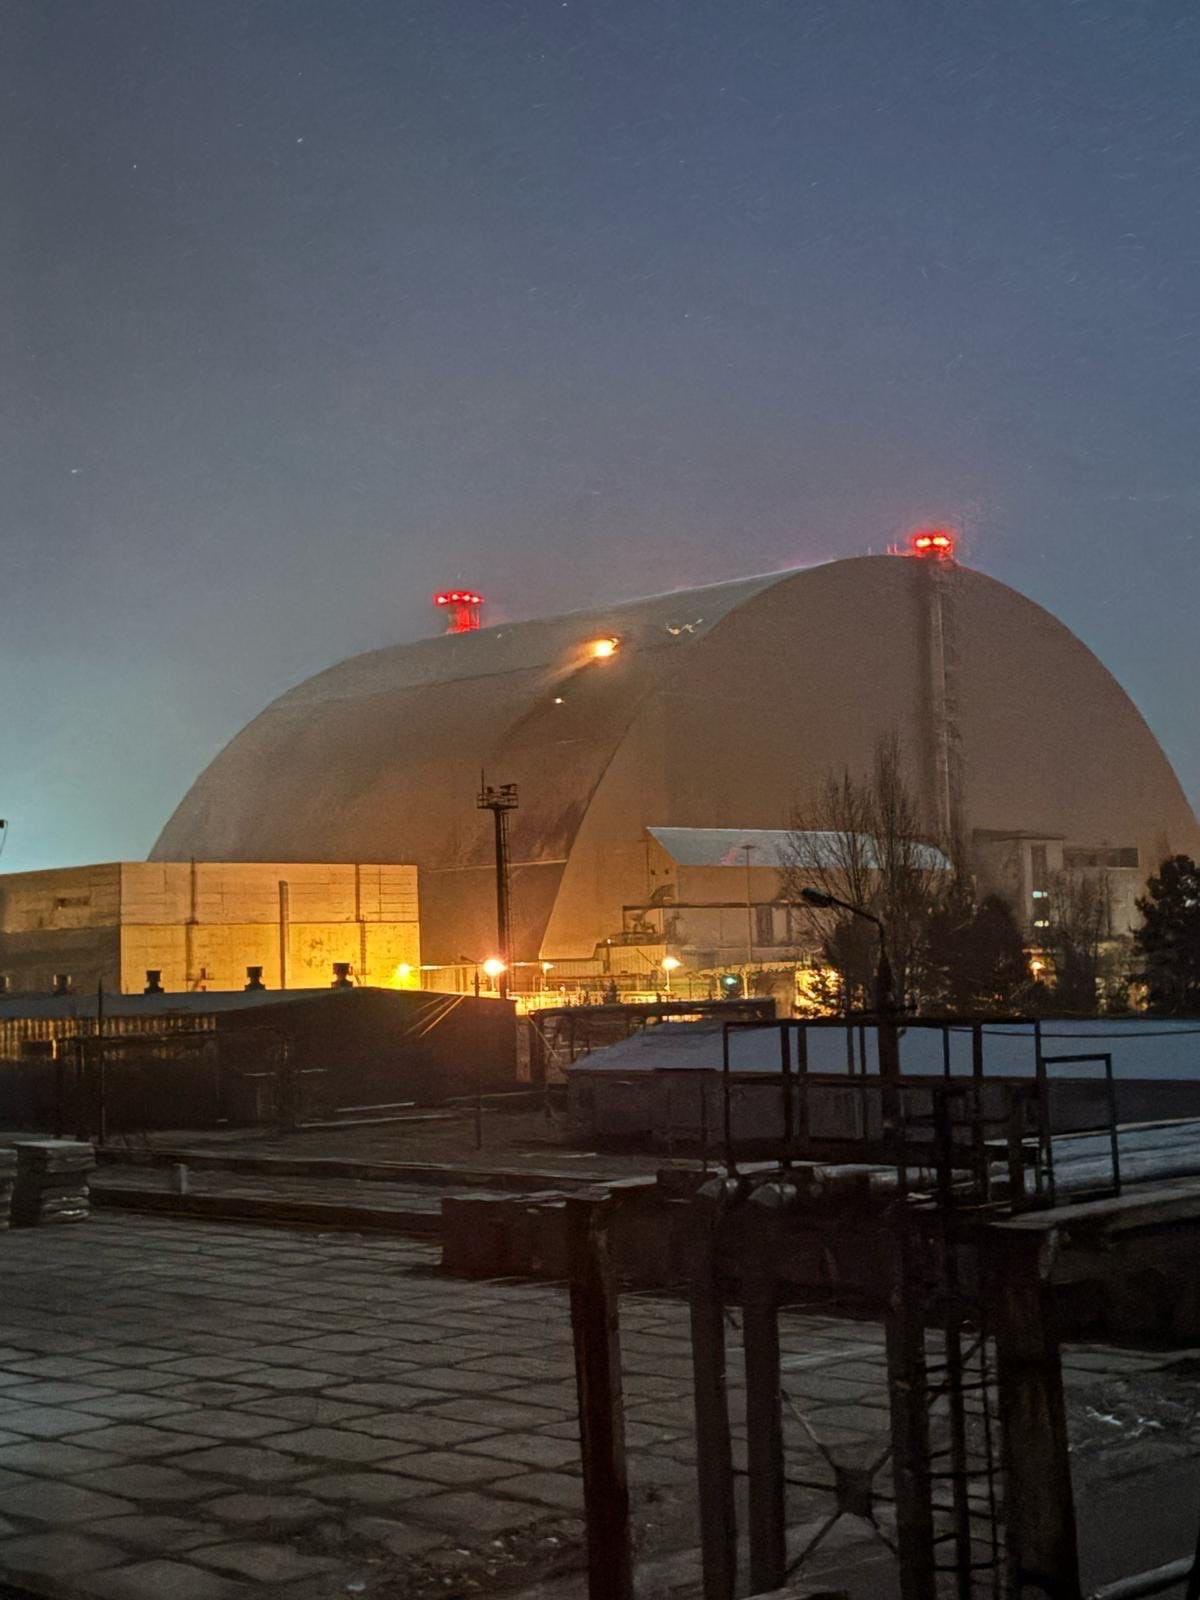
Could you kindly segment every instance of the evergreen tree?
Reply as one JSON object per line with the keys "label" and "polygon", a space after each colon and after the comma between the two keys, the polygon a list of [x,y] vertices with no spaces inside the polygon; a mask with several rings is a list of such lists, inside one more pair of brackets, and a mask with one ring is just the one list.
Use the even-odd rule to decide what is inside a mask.
{"label": "evergreen tree", "polygon": [[1144,922],[1134,935],[1135,948],[1141,965],[1138,977],[1146,986],[1149,1008],[1166,1013],[1200,1014],[1200,867],[1188,856],[1176,855],[1163,862],[1157,875],[1148,879],[1147,895],[1136,902]]}
{"label": "evergreen tree", "polygon": [[977,907],[950,900],[932,919],[930,929],[930,965],[940,976],[941,1004],[947,1011],[961,1015],[1010,1014],[1021,1010],[1031,984],[1021,933],[1011,908],[1000,896],[988,896]]}

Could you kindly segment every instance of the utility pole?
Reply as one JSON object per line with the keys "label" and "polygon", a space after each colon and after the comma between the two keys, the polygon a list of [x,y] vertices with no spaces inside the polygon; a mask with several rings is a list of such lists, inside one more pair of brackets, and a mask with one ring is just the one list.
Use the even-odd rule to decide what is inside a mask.
{"label": "utility pole", "polygon": [[507,826],[509,813],[519,807],[517,784],[488,786],[483,771],[477,801],[477,809],[491,811],[494,821],[498,956],[504,967],[496,979],[500,998],[507,998],[509,972],[512,962]]}
{"label": "utility pole", "polygon": [[747,965],[743,985],[743,998],[749,998],[750,973],[754,962],[754,943],[751,862],[751,854],[755,847],[751,844],[745,844],[740,847],[745,854],[746,908],[747,930]]}

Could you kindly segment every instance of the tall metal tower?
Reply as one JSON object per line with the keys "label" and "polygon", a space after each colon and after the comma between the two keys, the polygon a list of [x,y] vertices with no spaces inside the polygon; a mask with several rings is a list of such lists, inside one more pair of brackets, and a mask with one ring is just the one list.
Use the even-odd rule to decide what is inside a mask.
{"label": "tall metal tower", "polygon": [[485,775],[481,771],[481,782],[477,802],[477,809],[491,811],[494,819],[497,920],[497,954],[504,967],[498,975],[497,986],[501,998],[507,998],[509,970],[512,964],[512,951],[507,827],[509,813],[519,807],[517,784],[487,785]]}
{"label": "tall metal tower", "polygon": [[930,815],[940,842],[954,860],[961,859],[962,831],[962,762],[958,691],[958,646],[954,600],[956,568],[954,560],[955,536],[945,529],[925,529],[912,534],[909,544],[910,554],[920,560],[927,682],[927,724]]}

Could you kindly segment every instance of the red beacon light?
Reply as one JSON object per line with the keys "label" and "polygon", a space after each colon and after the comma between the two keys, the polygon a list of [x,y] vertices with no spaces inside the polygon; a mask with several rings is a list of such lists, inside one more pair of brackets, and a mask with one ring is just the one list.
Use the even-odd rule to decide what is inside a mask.
{"label": "red beacon light", "polygon": [[449,612],[448,633],[459,633],[479,629],[481,625],[480,610],[484,603],[484,597],[475,590],[458,588],[436,593],[433,597],[434,606]]}
{"label": "red beacon light", "polygon": [[953,559],[956,545],[956,538],[951,532],[941,529],[922,529],[911,534],[909,541],[909,553],[913,556],[946,560]]}

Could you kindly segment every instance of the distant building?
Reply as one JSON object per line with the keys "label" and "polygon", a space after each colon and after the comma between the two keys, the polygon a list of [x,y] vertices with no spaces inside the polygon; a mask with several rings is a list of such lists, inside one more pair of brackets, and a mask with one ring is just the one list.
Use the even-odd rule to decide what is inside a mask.
{"label": "distant building", "polygon": [[47,993],[66,977],[75,991],[94,992],[99,981],[109,992],[141,993],[152,970],[166,992],[243,990],[249,967],[261,968],[261,982],[269,989],[312,989],[331,985],[335,962],[346,965],[355,983],[381,987],[419,988],[420,947],[415,866],[286,862],[124,862],[0,875],[0,972],[10,993]]}
{"label": "distant building", "polygon": [[[671,940],[652,912],[665,884],[708,869],[671,855],[668,834],[786,829],[797,797],[811,800],[832,773],[868,771],[878,740],[898,734],[929,837],[957,840],[983,882],[1003,887],[1033,926],[1043,865],[1095,857],[1127,877],[1126,900],[1169,852],[1200,853],[1200,829],[1164,754],[1135,707],[1096,657],[1055,618],[1013,590],[930,549],[915,558],[863,557],[531,621],[470,629],[355,656],[288,691],[246,727],[197,779],[156,842],[154,860],[408,860],[421,870],[422,959],[466,972],[496,949],[491,820],[474,808],[481,766],[489,782],[518,784],[521,807],[510,816],[515,958],[585,975],[601,950],[627,949],[634,912]],[[751,928],[736,870],[722,867],[719,894],[733,906],[712,935],[696,924],[694,948],[724,952],[786,934],[786,910],[771,904],[766,868],[751,862]]]}
{"label": "distant building", "polygon": [[[650,891],[641,901],[623,906],[619,944],[681,955],[688,969],[701,970],[786,963],[814,942],[812,921],[803,906],[787,902],[781,894],[780,869],[796,861],[818,868],[835,868],[842,858],[831,835],[776,830],[652,827],[648,829],[646,872]],[[949,872],[951,862],[936,849],[918,846],[930,868]],[[870,861],[871,841],[863,841],[864,859]]]}

